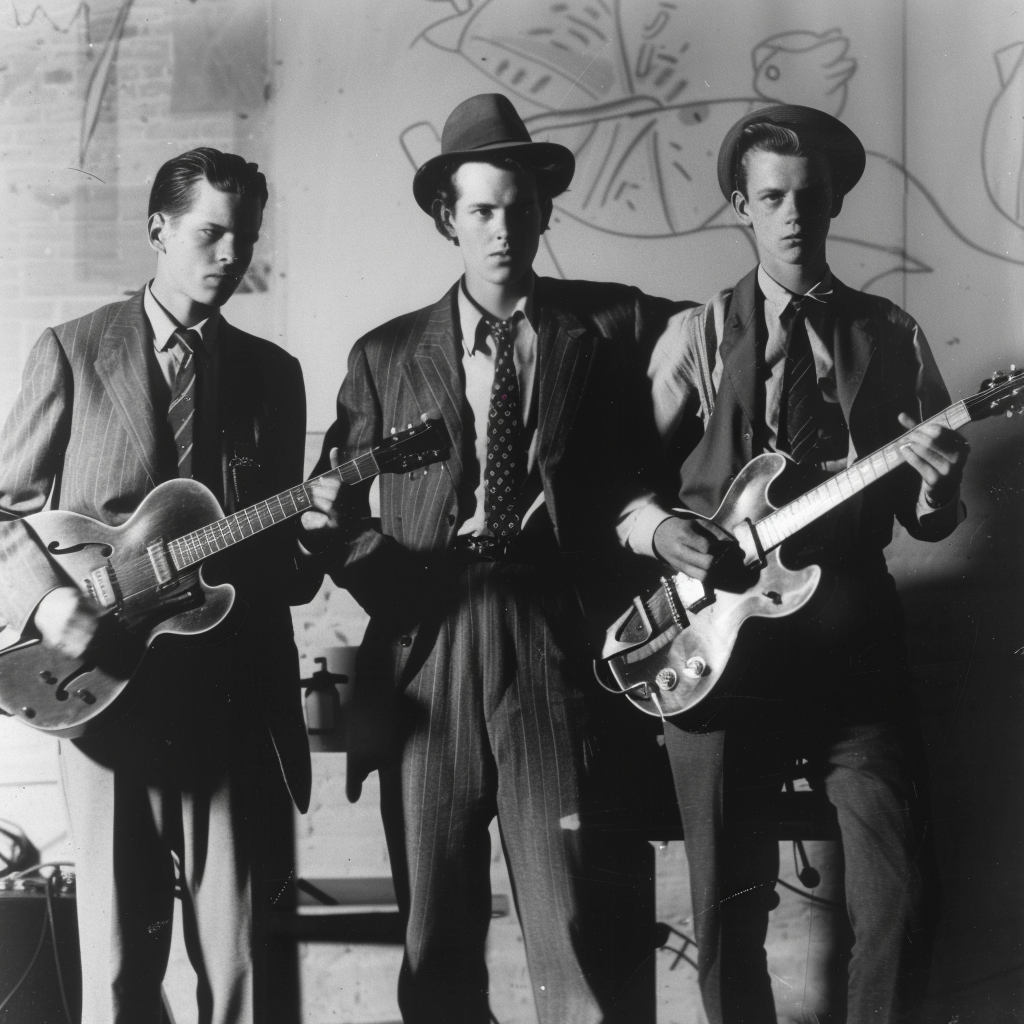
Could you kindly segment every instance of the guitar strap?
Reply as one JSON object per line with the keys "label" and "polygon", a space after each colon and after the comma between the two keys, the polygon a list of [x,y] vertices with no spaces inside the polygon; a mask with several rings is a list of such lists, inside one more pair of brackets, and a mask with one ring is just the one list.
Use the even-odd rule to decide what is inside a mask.
{"label": "guitar strap", "polygon": [[699,392],[705,428],[714,410],[716,393],[711,371],[709,353],[716,350],[723,331],[731,290],[724,290],[716,293],[687,323],[688,335],[685,342],[695,350],[698,375],[696,383]]}

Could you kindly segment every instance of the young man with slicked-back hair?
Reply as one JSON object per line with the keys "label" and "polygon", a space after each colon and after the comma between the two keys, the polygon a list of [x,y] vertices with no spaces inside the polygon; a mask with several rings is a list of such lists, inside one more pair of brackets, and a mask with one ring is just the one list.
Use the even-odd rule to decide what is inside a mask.
{"label": "young man with slicked-back hair", "polygon": [[[268,186],[254,163],[213,149],[195,149],[163,164],[152,187],[147,234],[157,259],[155,278],[130,298],[44,332],[28,356],[21,391],[0,437],[0,560],[0,613],[17,632],[34,631],[50,646],[75,659],[103,645],[100,609],[66,578],[20,517],[49,507],[72,510],[113,526],[123,524],[158,483],[189,476],[208,486],[229,514],[301,481],[305,426],[304,388],[299,363],[275,345],[234,328],[219,314],[246,272],[259,234]],[[309,803],[310,765],[299,700],[298,665],[288,605],[311,599],[320,578],[299,563],[295,535],[285,528],[217,570],[237,591],[245,610],[203,647],[179,646],[145,659],[135,701],[118,721],[92,736],[60,742],[60,771],[73,837],[83,983],[83,1024],[158,1024],[177,888],[181,896],[186,947],[198,977],[196,996],[200,1024],[246,1024],[264,1019],[261,924],[268,895],[260,824],[278,765],[300,810]]]}

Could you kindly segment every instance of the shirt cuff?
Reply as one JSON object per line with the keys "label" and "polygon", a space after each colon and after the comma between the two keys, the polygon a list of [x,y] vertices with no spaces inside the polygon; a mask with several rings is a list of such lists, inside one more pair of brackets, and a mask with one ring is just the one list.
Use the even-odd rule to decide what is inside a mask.
{"label": "shirt cuff", "polygon": [[636,554],[655,558],[659,557],[654,548],[654,535],[659,525],[666,520],[673,517],[672,513],[663,508],[654,498],[649,497],[631,504],[620,520],[618,530],[619,538],[624,547]]}
{"label": "shirt cuff", "polygon": [[920,491],[916,508],[916,515],[919,525],[930,532],[934,530],[946,530],[950,531],[966,518],[966,508],[960,497],[959,488],[946,503],[937,508],[930,505],[925,499],[925,489],[923,485]]}

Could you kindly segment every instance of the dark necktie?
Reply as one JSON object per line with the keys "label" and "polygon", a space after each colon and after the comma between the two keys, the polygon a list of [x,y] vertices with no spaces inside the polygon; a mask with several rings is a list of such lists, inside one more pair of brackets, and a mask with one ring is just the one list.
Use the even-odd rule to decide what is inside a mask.
{"label": "dark necktie", "polygon": [[517,314],[507,320],[487,321],[487,327],[495,343],[495,374],[491,394],[487,428],[487,455],[485,505],[487,528],[491,535],[499,538],[512,536],[518,532],[520,517],[515,509],[526,461],[521,449],[522,427],[520,390],[513,357]]}
{"label": "dark necktie", "polygon": [[786,331],[786,354],[778,440],[779,450],[788,451],[796,463],[818,462],[845,457],[847,448],[845,424],[838,403],[828,403],[822,394],[806,327],[806,312],[808,304],[813,301],[794,298],[782,315]]}
{"label": "dark necktie", "polygon": [[200,335],[195,331],[179,328],[171,336],[182,352],[173,383],[171,400],[168,412],[168,421],[174,435],[179,477],[192,477],[193,432],[196,400],[196,360],[194,354],[194,347],[201,342]]}

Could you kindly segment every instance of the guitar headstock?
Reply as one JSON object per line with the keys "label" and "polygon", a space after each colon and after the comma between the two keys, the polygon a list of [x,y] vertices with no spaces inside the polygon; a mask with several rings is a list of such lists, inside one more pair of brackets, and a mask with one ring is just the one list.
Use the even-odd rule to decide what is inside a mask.
{"label": "guitar headstock", "polygon": [[450,441],[447,430],[442,420],[437,419],[425,421],[401,431],[395,431],[373,450],[374,457],[381,473],[396,473],[407,472],[419,467],[443,461],[450,457]]}
{"label": "guitar headstock", "polygon": [[1024,412],[1024,368],[1016,369],[1012,363],[1009,372],[997,371],[983,381],[979,393],[966,401],[972,419],[976,420],[1000,413],[1010,417],[1015,413]]}

